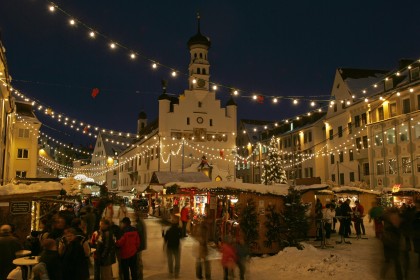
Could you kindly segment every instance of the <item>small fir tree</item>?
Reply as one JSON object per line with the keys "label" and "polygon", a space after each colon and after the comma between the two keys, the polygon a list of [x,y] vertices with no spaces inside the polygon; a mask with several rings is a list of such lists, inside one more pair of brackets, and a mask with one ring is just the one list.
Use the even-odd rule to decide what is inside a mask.
{"label": "small fir tree", "polygon": [[285,208],[282,214],[282,218],[287,228],[287,230],[284,235],[287,243],[289,247],[296,247],[300,249],[303,248],[300,241],[306,238],[307,233],[309,229],[309,220],[306,214],[309,206],[308,204],[303,203],[300,192],[291,186],[288,191],[288,194],[285,199]]}
{"label": "small fir tree", "polygon": [[261,177],[262,183],[266,185],[278,183],[279,184],[287,184],[287,178],[285,170],[283,166],[281,157],[278,149],[276,140],[273,136],[268,147],[268,151],[267,156],[263,164],[263,173]]}
{"label": "small fir tree", "polygon": [[239,222],[240,226],[241,229],[244,234],[246,244],[251,244],[255,242],[259,237],[258,228],[258,217],[256,205],[253,199],[248,199],[246,204],[241,213],[240,214]]}

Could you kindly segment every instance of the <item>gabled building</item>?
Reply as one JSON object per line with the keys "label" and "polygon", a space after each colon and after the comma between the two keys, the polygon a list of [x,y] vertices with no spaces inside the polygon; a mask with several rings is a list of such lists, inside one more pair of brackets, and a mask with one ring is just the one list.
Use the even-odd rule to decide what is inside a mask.
{"label": "gabled building", "polygon": [[235,165],[237,118],[237,107],[233,99],[229,100],[224,108],[216,97],[216,89],[210,81],[210,68],[209,51],[211,43],[207,37],[201,34],[200,22],[198,18],[198,29],[196,34],[190,38],[187,44],[190,55],[188,86],[187,90],[178,95],[168,94],[166,82],[162,87],[163,93],[158,97],[159,115],[157,120],[143,126],[138,138],[131,147],[122,152],[119,157],[119,189],[129,190],[142,184],[148,184],[154,171],[184,172],[192,170],[202,171],[204,165],[211,180],[234,180]]}

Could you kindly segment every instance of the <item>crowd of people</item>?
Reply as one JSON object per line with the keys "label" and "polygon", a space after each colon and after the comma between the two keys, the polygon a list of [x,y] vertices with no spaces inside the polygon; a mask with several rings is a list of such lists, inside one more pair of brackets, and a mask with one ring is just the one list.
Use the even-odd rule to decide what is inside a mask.
{"label": "crowd of people", "polygon": [[[391,263],[395,269],[395,275],[396,279],[407,279],[410,271],[410,252],[414,251],[418,256],[417,265],[420,270],[420,200],[411,205],[402,204],[401,207],[384,207],[374,202],[368,214],[370,222],[374,222],[375,236],[382,241],[384,256],[384,263],[381,270],[381,277],[384,278],[388,271]],[[338,232],[342,239],[336,243],[340,243],[351,236],[353,227],[358,240],[361,236],[366,234],[363,219],[366,215],[364,208],[358,200],[356,200],[353,207],[350,206],[351,200],[347,199],[336,204],[334,200],[324,206],[318,198],[315,206],[315,210],[317,223],[317,240],[325,239],[328,245],[331,236],[331,232],[335,232],[336,222],[340,223]]]}
{"label": "crowd of people", "polygon": [[[53,210],[40,221],[40,230],[32,232],[23,245],[13,234],[13,228],[9,225],[3,225],[0,229],[0,279],[20,279],[25,278],[26,274],[23,270],[20,277],[16,278],[16,272],[22,268],[15,268],[13,261],[16,257],[16,252],[22,249],[30,250],[32,256],[37,256],[39,263],[33,267],[32,272],[34,279],[51,280],[86,280],[90,278],[89,267],[93,265],[93,274],[94,280],[109,280],[113,279],[112,265],[118,261],[119,279],[125,280],[132,279],[143,279],[142,251],[146,249],[147,244],[146,227],[140,215],[135,215],[136,224],[132,226],[126,206],[121,204],[115,218],[112,203],[108,203],[103,209],[87,204],[76,211],[74,205],[67,205],[59,210]],[[114,224],[114,219],[118,219],[119,224]],[[91,262],[91,253],[93,253],[93,264]]]}

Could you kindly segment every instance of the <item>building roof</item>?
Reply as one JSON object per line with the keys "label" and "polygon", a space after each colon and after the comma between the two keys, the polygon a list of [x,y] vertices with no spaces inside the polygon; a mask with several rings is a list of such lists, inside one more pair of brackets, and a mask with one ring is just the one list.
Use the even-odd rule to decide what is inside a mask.
{"label": "building roof", "polygon": [[133,143],[135,139],[134,137],[123,137],[116,135],[102,134],[102,140],[106,156],[110,156],[112,157],[116,155],[117,152],[117,156],[118,155],[128,147],[121,144],[122,143]]}
{"label": "building roof", "polygon": [[147,119],[147,114],[143,111],[139,113],[138,118],[139,119]]}
{"label": "building roof", "polygon": [[226,106],[237,106],[236,102],[234,100],[232,96],[228,101],[227,100]]}
{"label": "building roof", "polygon": [[183,173],[177,172],[154,172],[151,179],[150,184],[166,184],[170,182],[187,182],[194,183],[205,182],[209,182],[211,181],[209,177],[207,177],[204,173],[200,172],[187,172]]}
{"label": "building roof", "polygon": [[[365,88],[371,88],[374,84],[382,82],[389,70],[375,70],[365,69],[343,68],[339,68],[338,70],[342,78],[351,92],[352,93],[358,93],[362,92]],[[369,95],[375,94],[383,91],[383,85],[374,89],[369,89]]]}

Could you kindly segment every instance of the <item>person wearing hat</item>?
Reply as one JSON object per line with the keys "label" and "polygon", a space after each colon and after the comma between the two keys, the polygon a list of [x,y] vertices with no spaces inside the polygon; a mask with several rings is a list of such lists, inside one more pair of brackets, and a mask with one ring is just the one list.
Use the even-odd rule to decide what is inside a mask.
{"label": "person wearing hat", "polygon": [[137,252],[139,248],[141,240],[140,241],[139,235],[136,229],[131,226],[131,221],[128,217],[124,217],[121,222],[121,226],[123,234],[121,238],[116,241],[116,246],[120,248],[119,254],[120,254],[122,272],[123,274],[124,280],[129,280],[130,274],[132,279],[138,279]]}
{"label": "person wearing hat", "polygon": [[12,229],[10,225],[2,225],[0,228],[0,279],[7,279],[8,274],[15,268],[13,261],[16,257],[16,252],[22,249],[22,246],[17,238],[12,235]]}

